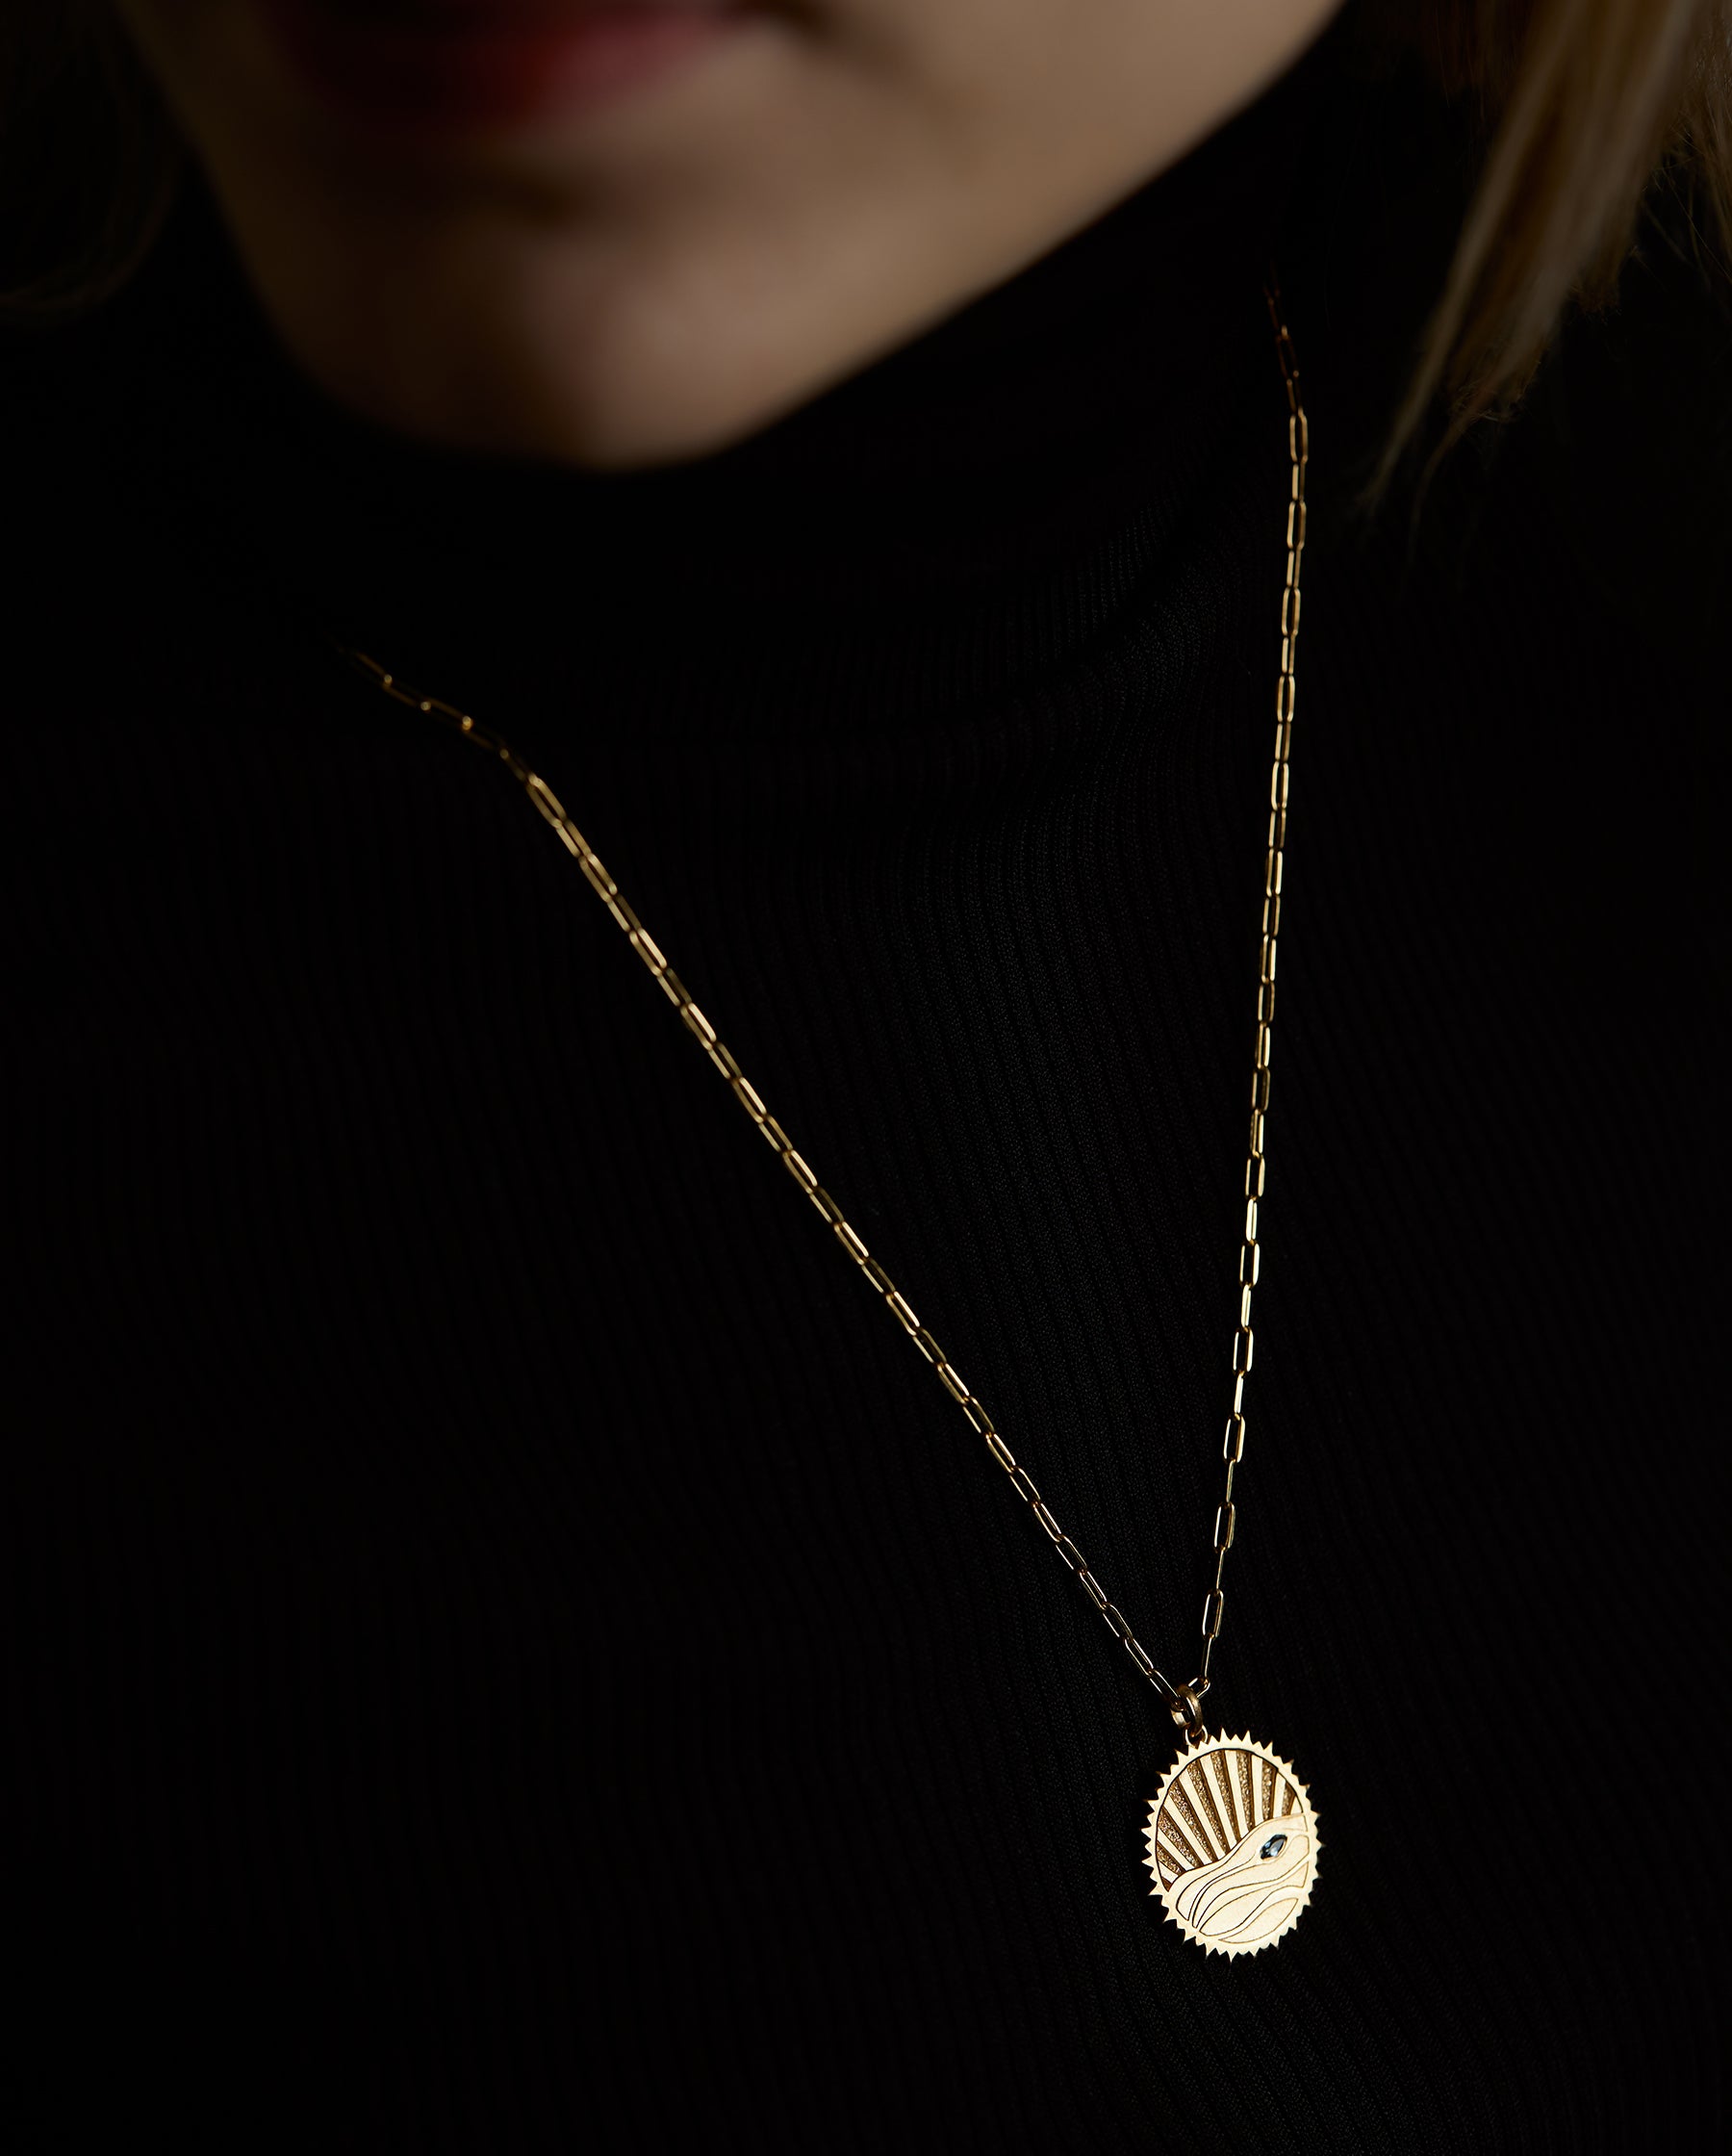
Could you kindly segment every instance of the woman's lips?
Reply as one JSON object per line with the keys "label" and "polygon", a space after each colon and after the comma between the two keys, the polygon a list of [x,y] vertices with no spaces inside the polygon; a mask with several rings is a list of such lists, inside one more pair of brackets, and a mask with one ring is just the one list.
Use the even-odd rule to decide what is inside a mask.
{"label": "woman's lips", "polygon": [[418,132],[485,129],[599,105],[690,62],[738,26],[746,10],[735,0],[376,0],[374,5],[344,5],[343,0],[267,0],[267,11],[290,62],[318,92],[369,118]]}

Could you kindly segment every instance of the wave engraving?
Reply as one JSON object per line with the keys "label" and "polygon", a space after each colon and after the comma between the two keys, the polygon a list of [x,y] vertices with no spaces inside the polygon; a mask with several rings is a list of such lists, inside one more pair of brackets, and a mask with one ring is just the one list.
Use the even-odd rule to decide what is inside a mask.
{"label": "wave engraving", "polygon": [[1308,1792],[1289,1765],[1248,1736],[1210,1738],[1174,1762],[1150,1808],[1147,1864],[1155,1875],[1155,1891],[1184,1934],[1214,1953],[1256,1952],[1285,1936],[1309,1901],[1320,1844]]}

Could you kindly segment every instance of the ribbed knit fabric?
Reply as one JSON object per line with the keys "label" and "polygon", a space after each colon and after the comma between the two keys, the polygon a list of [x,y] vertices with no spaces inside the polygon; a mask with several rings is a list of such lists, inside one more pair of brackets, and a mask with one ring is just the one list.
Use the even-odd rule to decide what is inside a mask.
{"label": "ribbed knit fabric", "polygon": [[[1427,279],[1414,196],[1366,199],[1393,91],[1322,90],[1289,206],[1290,87],[1092,234],[757,443],[687,471],[613,480],[493,469],[367,435],[287,377],[195,213],[111,316],[8,355],[10,764],[29,850],[12,849],[13,1281],[9,1951],[26,1997],[8,2071],[9,2147],[359,2150],[1619,2151],[1717,2146],[1716,1961],[1719,1540],[1704,1487],[1720,1391],[1711,1196],[1728,589],[1704,511],[1726,497],[1727,335],[1676,270],[1640,274],[1624,322],[1579,332],[1522,421],[1368,523],[1354,510]],[[1314,1904],[1278,1951],[1226,1963],[1183,1942],[1149,1895],[1139,1830],[1173,1732],[967,1425],[761,1143],[507,776],[351,679],[314,632],[323,623],[501,726],[561,794],[761,1091],[975,1388],[1166,1670],[1192,1674],[1227,1406],[1286,479],[1284,405],[1258,285],[1284,218],[1283,256],[1316,445],[1250,1429],[1211,1719],[1292,1755],[1324,1838]]]}

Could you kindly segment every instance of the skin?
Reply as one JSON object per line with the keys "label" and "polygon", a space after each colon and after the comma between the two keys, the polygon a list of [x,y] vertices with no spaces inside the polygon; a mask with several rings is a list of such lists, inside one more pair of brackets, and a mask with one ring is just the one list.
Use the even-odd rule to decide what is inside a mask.
{"label": "skin", "polygon": [[1336,11],[1336,0],[772,0],[687,64],[585,109],[485,129],[404,132],[345,113],[306,84],[281,54],[257,0],[117,0],[206,170],[267,312],[302,367],[342,403],[401,431],[463,448],[613,468],[691,458],[747,436],[1025,267],[1184,155],[1286,69]]}

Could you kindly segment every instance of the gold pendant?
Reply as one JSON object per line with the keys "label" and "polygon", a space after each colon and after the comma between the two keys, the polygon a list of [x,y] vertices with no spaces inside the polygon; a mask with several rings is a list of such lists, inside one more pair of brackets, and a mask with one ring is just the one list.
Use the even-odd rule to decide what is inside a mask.
{"label": "gold pendant", "polygon": [[1149,1810],[1147,1864],[1155,1876],[1154,1891],[1185,1938],[1227,1956],[1257,1952],[1286,1937],[1310,1900],[1320,1844],[1310,1797],[1289,1764],[1247,1735],[1209,1737],[1182,1754],[1164,1777]]}

